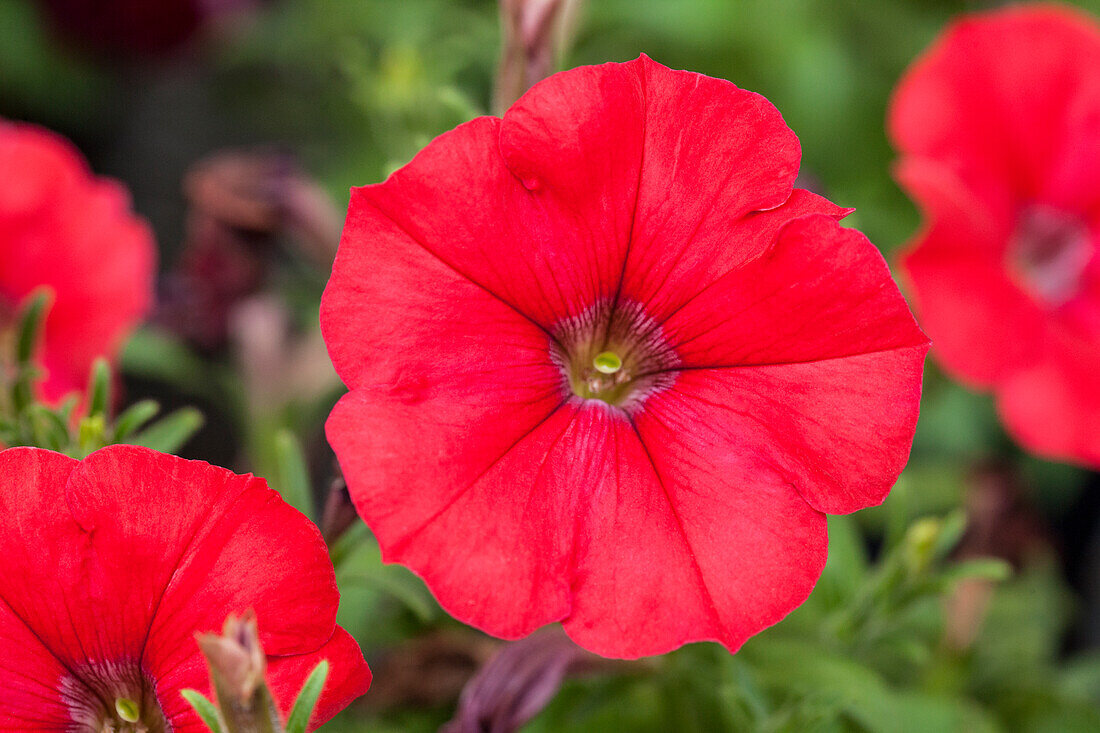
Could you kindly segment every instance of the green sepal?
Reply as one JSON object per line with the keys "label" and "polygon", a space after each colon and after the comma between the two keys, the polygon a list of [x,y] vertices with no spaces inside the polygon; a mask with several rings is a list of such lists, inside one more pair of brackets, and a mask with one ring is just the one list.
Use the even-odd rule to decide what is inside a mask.
{"label": "green sepal", "polygon": [[180,693],[194,709],[207,727],[214,733],[224,733],[224,729],[222,725],[219,713],[214,704],[199,692],[193,689],[184,689]]}
{"label": "green sepal", "polygon": [[40,338],[44,321],[52,299],[52,294],[48,289],[40,288],[32,293],[28,299],[19,317],[17,331],[17,347],[16,356],[18,364],[23,365],[30,363]]}
{"label": "green sepal", "polygon": [[160,409],[159,403],[154,400],[146,399],[133,404],[119,415],[116,421],[112,437],[113,443],[121,443],[155,417]]}
{"label": "green sepal", "polygon": [[313,514],[313,496],[307,462],[300,442],[292,432],[284,429],[277,433],[274,440],[274,452],[278,481],[275,487],[286,502],[308,516]]}
{"label": "green sepal", "polygon": [[88,386],[88,408],[87,413],[88,417],[106,416],[110,405],[111,393],[111,374],[108,362],[103,357],[97,357],[93,364]]}
{"label": "green sepal", "polygon": [[330,666],[328,660],[322,660],[312,671],[300,691],[288,718],[285,729],[286,733],[305,733],[310,720],[328,675]]}

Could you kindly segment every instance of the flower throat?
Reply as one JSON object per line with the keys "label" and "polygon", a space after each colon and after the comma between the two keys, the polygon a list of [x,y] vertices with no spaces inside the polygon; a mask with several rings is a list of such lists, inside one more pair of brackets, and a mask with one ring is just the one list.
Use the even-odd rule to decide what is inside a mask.
{"label": "flower throat", "polygon": [[79,677],[67,676],[61,680],[61,694],[77,730],[93,733],[170,733],[172,726],[165,718],[154,690],[154,684],[136,663],[99,663],[77,670]]}
{"label": "flower throat", "polygon": [[668,387],[675,381],[675,369],[679,361],[674,351],[664,338],[659,325],[636,303],[603,301],[572,318],[560,322],[553,332],[555,339],[551,345],[552,358],[562,371],[564,384],[570,394],[583,400],[598,400],[629,412],[637,409],[648,396]]}

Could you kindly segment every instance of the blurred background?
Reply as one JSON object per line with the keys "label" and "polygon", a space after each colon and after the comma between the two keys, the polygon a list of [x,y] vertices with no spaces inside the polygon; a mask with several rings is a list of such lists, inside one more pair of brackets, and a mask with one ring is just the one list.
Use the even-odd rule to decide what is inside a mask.
{"label": "blurred background", "polygon": [[[808,604],[731,656],[715,645],[698,644],[658,659],[621,664],[587,656],[552,631],[501,654],[502,644],[447,619],[419,580],[401,568],[382,566],[372,539],[346,503],[322,427],[341,390],[316,327],[318,304],[337,244],[350,187],[381,181],[436,135],[491,110],[501,47],[501,18],[495,0],[0,0],[0,117],[43,124],[74,140],[97,173],[123,181],[155,231],[161,254],[159,305],[126,347],[120,364],[124,403],[152,396],[168,408],[194,404],[206,421],[181,454],[264,476],[291,502],[318,521],[329,540],[343,596],[340,621],[360,641],[376,677],[371,691],[325,730],[430,731],[455,718],[458,703],[487,730],[510,730],[534,714],[529,731],[898,730],[1100,730],[1100,479],[1094,472],[1028,457],[1003,434],[988,396],[973,394],[944,377],[930,358],[920,424],[910,465],[884,507],[830,519],[830,564]],[[557,67],[633,59],[642,51],[664,64],[720,77],[767,96],[798,135],[804,148],[801,184],[857,211],[845,223],[861,229],[891,258],[919,226],[916,210],[891,179],[892,152],[882,129],[887,99],[900,74],[952,17],[993,3],[934,0],[592,0],[577,4]],[[1076,3],[1096,15],[1100,0]]]}

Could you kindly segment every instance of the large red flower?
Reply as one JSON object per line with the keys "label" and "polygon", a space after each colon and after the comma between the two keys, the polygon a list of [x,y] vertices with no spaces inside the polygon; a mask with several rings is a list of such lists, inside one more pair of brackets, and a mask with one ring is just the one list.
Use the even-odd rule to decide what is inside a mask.
{"label": "large red flower", "polygon": [[324,544],[313,524],[286,504],[259,479],[137,447],[115,446],[96,452],[83,461],[35,448],[14,448],[0,453],[0,718],[1,730],[132,730],[115,717],[115,700],[126,698],[141,706],[141,719],[149,733],[207,730],[179,692],[186,687],[209,691],[208,673],[194,636],[196,632],[219,631],[227,615],[254,608],[269,664],[269,681],[285,713],[312,667],[326,657],[333,666],[313,723],[318,725],[365,691],[371,677],[356,642],[334,622],[339,596]]}
{"label": "large red flower", "polygon": [[902,156],[897,177],[922,208],[927,223],[904,259],[918,308],[947,370],[971,386],[992,389],[1007,429],[1025,445],[1042,454],[1100,465],[1100,210],[1100,28],[1084,14],[1054,6],[1021,6],[965,18],[952,26],[912,68],[899,85],[889,115],[889,130]]}
{"label": "large red flower", "polygon": [[90,367],[96,356],[113,356],[127,334],[147,311],[152,301],[156,253],[149,227],[130,211],[128,195],[117,183],[93,177],[79,153],[65,140],[39,127],[0,121],[0,261],[0,327],[7,325],[18,304],[34,289],[47,285],[54,293],[41,356],[48,373],[41,387],[44,397],[52,401],[86,385]]}
{"label": "large red flower", "polygon": [[458,618],[499,636],[517,637],[558,619],[578,644],[605,655],[631,657],[664,652],[691,640],[714,639],[733,649],[804,601],[827,558],[825,512],[848,512],[882,501],[907,459],[918,411],[922,364],[927,345],[875,248],[859,233],[836,224],[845,212],[816,195],[792,188],[801,156],[798,141],[766,99],[721,80],[668,69],[643,56],[634,62],[581,68],[556,75],[534,87],[500,119],[484,116],[441,136],[385,183],[354,190],[344,235],[322,306],[321,324],[336,368],[349,389],[326,426],[359,511],[378,536],[387,560],[403,562],[422,575],[443,606]]}

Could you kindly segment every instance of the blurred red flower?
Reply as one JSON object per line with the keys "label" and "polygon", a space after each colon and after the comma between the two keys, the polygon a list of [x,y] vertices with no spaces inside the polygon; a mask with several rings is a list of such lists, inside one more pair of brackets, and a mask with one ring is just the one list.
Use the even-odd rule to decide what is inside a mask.
{"label": "blurred red flower", "polygon": [[41,385],[42,395],[51,402],[86,385],[91,364],[98,355],[113,357],[125,336],[151,307],[156,256],[155,245],[149,227],[131,212],[127,193],[118,183],[93,177],[82,157],[67,141],[42,128],[0,120],[0,257],[0,325],[8,325],[21,300],[39,286],[48,286],[55,295],[47,320],[41,359],[48,373]]}
{"label": "blurred red flower", "polygon": [[1059,6],[1020,6],[965,18],[954,25],[916,62],[898,86],[889,114],[889,130],[901,156],[896,177],[923,210],[925,227],[903,259],[919,310],[945,369],[972,387],[993,389],[1004,424],[1022,444],[1043,455],[1100,465],[1100,168],[1100,29],[1088,16]]}
{"label": "blurred red flower", "polygon": [[792,188],[801,157],[798,141],[766,99],[721,80],[668,69],[643,56],[634,62],[574,69],[539,83],[501,118],[482,117],[443,135],[383,184],[355,189],[334,271],[322,302],[321,325],[337,370],[349,388],[326,425],[357,508],[378,537],[388,561],[401,561],[423,576],[443,606],[457,618],[501,637],[518,637],[557,619],[580,645],[607,656],[633,657],[664,652],[693,640],[714,639],[732,649],[800,604],[813,587],[826,559],[826,512],[849,512],[882,501],[907,458],[917,417],[922,365],[927,346],[881,257],[863,235],[835,223],[845,212],[818,196]]}
{"label": "blurred red flower", "polygon": [[219,630],[228,615],[254,608],[268,662],[268,678],[285,714],[310,670],[324,657],[333,665],[313,722],[320,725],[368,688],[370,675],[357,644],[334,622],[339,596],[326,549],[314,525],[282,501],[261,479],[133,446],[114,446],[98,451],[81,462],[40,448],[14,448],[0,453],[0,687],[4,692],[0,730],[128,730],[115,715],[115,700],[128,699],[140,706],[142,722],[150,732],[206,730],[179,691],[189,687],[209,694],[209,676],[194,633]]}

